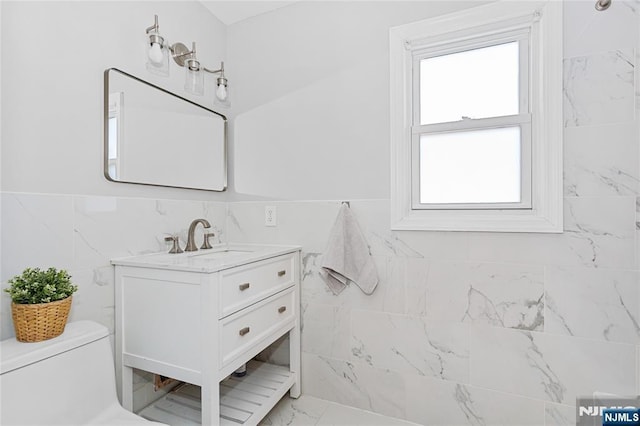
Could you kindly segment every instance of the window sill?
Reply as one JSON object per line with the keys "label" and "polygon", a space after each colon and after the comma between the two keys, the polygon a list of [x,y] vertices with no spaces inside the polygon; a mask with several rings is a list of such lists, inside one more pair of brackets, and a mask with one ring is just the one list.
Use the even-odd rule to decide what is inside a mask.
{"label": "window sill", "polygon": [[391,230],[451,231],[513,232],[540,233],[562,233],[563,229],[562,222],[562,213],[561,202],[554,209],[544,212],[532,210],[463,210],[446,210],[434,211],[416,210],[396,211],[392,212]]}

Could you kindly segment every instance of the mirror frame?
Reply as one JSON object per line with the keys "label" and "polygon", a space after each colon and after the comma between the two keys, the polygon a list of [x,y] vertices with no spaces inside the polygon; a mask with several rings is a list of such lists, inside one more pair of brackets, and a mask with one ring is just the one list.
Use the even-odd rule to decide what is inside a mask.
{"label": "mirror frame", "polygon": [[[111,182],[162,187],[187,189],[205,191],[222,192],[226,191],[228,184],[228,120],[226,116],[167,90],[114,67],[104,70],[103,115],[103,173],[106,179]],[[108,158],[109,152],[109,148],[108,144],[109,138],[109,128],[108,124],[109,112],[109,72],[115,71],[140,83],[144,84],[176,98],[214,114],[222,118],[224,131],[223,134],[223,175],[224,177],[222,189],[209,189],[150,183],[119,180],[113,179],[109,174],[109,162]]]}

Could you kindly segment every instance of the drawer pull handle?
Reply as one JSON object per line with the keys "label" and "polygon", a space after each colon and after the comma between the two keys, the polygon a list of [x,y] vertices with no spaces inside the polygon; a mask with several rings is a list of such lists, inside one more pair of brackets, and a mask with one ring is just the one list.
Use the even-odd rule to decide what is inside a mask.
{"label": "drawer pull handle", "polygon": [[239,285],[239,289],[240,291],[244,291],[250,288],[250,283],[244,283]]}
{"label": "drawer pull handle", "polygon": [[286,274],[286,270],[280,270],[282,271],[278,271],[278,273],[277,273],[279,277],[281,277],[285,275]]}
{"label": "drawer pull handle", "polygon": [[282,313],[286,311],[287,307],[286,309],[286,306],[282,306],[278,308],[278,313]]}
{"label": "drawer pull handle", "polygon": [[239,330],[239,335],[242,336],[243,336],[249,333],[250,331],[250,327],[245,327]]}

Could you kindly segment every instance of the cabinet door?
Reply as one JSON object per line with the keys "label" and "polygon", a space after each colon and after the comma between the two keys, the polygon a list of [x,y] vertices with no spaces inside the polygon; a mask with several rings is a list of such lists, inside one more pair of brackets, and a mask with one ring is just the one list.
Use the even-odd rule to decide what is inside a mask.
{"label": "cabinet door", "polygon": [[[127,359],[134,357],[139,362],[152,362],[191,371],[200,371],[201,363],[200,341],[201,337],[201,287],[202,274],[139,268],[126,268],[121,270],[119,286],[121,298],[118,302],[122,318],[123,355]],[[168,375],[169,370],[162,370]]]}

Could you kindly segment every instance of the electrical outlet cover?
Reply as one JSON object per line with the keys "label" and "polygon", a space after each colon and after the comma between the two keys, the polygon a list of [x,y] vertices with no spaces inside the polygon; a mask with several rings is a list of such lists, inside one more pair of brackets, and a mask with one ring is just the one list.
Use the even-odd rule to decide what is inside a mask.
{"label": "electrical outlet cover", "polygon": [[276,207],[274,206],[265,206],[265,226],[274,227],[277,225],[277,214]]}

